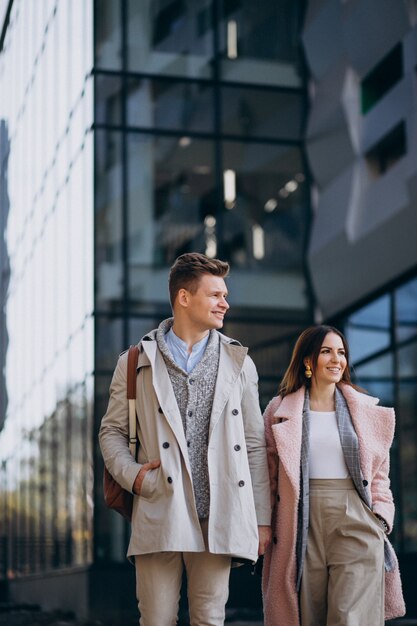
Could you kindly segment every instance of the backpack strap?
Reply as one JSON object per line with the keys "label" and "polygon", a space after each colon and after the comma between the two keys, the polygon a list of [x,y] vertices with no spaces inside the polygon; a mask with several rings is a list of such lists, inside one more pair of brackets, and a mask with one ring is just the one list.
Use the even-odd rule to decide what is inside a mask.
{"label": "backpack strap", "polygon": [[128,355],[127,376],[127,397],[129,405],[129,450],[134,458],[136,454],[136,443],[137,439],[136,428],[136,386],[137,368],[139,349],[137,345],[133,345],[129,347]]}

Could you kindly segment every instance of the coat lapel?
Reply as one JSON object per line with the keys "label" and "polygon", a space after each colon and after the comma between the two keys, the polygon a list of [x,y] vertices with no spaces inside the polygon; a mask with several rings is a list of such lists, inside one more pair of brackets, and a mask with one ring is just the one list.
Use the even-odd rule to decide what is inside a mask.
{"label": "coat lapel", "polygon": [[284,398],[274,415],[277,419],[282,421],[273,425],[272,429],[280,462],[291,484],[298,500],[300,489],[300,464],[302,436],[303,411],[305,395],[305,388],[303,387],[296,392],[285,397]]}
{"label": "coat lapel", "polygon": [[340,391],[343,393],[342,398],[345,403],[346,409],[351,418],[351,423],[357,436],[359,452],[359,461],[361,470],[365,479],[370,471],[369,463],[371,458],[378,459],[382,462],[386,456],[391,445],[394,433],[395,421],[394,412],[392,408],[377,406],[378,399],[359,392],[347,385],[340,385]]}
{"label": "coat lapel", "polygon": [[145,364],[146,357],[152,369],[152,382],[160,406],[166,419],[175,435],[188,468],[189,467],[187,446],[181,416],[165,363],[161,354],[157,347],[156,341],[151,341],[142,341],[142,348],[146,356],[140,353],[138,365]]}
{"label": "coat lapel", "polygon": [[226,343],[221,337],[220,342],[220,350],[219,365],[212,408],[209,435],[210,437],[223,412],[225,406],[230,396],[231,390],[241,372],[248,349],[233,343]]}

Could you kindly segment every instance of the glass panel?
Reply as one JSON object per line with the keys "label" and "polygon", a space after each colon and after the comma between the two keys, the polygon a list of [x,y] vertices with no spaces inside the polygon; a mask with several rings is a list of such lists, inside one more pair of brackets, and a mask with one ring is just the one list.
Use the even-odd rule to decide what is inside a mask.
{"label": "glass panel", "polygon": [[376,378],[393,377],[393,356],[391,352],[381,357],[374,359],[360,366],[352,368],[356,378],[360,380],[364,378]]}
{"label": "glass panel", "polygon": [[108,69],[120,69],[122,61],[122,39],[121,16],[121,3],[110,0],[95,0],[94,4],[95,8],[95,66]]}
{"label": "glass panel", "polygon": [[[228,336],[237,338],[245,346],[249,346],[249,352],[256,365],[259,377],[259,394],[261,407],[264,409],[273,396],[277,395],[278,386],[290,361],[293,348],[299,334],[309,323],[308,319],[300,320],[300,315],[293,311],[283,320],[263,318],[251,319],[238,319],[226,316],[223,332]],[[258,281],[263,281],[261,276]]]}
{"label": "glass panel", "polygon": [[417,279],[414,279],[396,290],[395,294],[396,314],[397,325],[396,332],[397,340],[399,341],[408,339],[417,334]]}
{"label": "glass panel", "polygon": [[416,418],[417,412],[417,382],[407,384],[403,384],[399,385],[398,419],[400,431],[400,440],[401,444],[400,451],[402,494],[402,509],[404,541],[404,547],[406,551],[413,552],[417,551],[417,422]]}
{"label": "glass panel", "polygon": [[123,295],[123,263],[122,192],[122,162],[121,133],[106,131],[96,131],[95,136],[95,257],[96,277],[96,303],[99,308],[109,310],[120,307]]}
{"label": "glass panel", "polygon": [[362,81],[361,86],[361,105],[362,113],[365,114],[382,99],[385,94],[396,84],[403,78],[403,55],[402,44],[399,43],[372,69]]}
{"label": "glass panel", "polygon": [[[84,333],[86,315],[92,313],[92,268],[88,262],[92,257],[92,203],[93,185],[90,141],[93,118],[90,96],[93,36],[92,3],[48,2],[26,3],[19,8],[13,3],[13,28],[7,35],[8,41],[1,55],[0,168],[2,245],[1,307],[6,316],[7,338],[0,327],[0,347],[7,353],[0,376],[5,378],[7,400],[0,437],[0,468],[4,467],[0,511],[4,560],[0,566],[1,572],[13,577],[71,564],[72,538],[83,545],[76,562],[85,565],[92,557],[92,534],[86,532],[85,515],[87,496],[91,502],[93,496],[92,481],[86,479],[86,462],[91,444],[85,425],[86,408],[83,401],[77,405],[78,420],[82,427],[82,436],[71,441],[69,426],[69,393],[86,376],[85,369],[92,359],[91,324]],[[69,476],[77,480],[76,495],[82,493],[82,506],[77,508],[77,498],[69,497]],[[69,519],[72,510],[77,518],[72,537]],[[68,450],[71,443],[78,447],[71,460]],[[7,274],[6,253],[10,260],[10,282]]]}
{"label": "glass panel", "polygon": [[409,345],[405,346],[398,351],[398,372],[400,378],[405,378],[410,377],[417,378],[417,341]]}
{"label": "glass panel", "polygon": [[391,168],[407,153],[407,138],[405,122],[403,120],[385,135],[365,153],[365,159],[370,175],[374,179],[385,174]]}
{"label": "glass panel", "polygon": [[213,148],[211,141],[190,140],[186,145],[176,138],[148,137],[132,134],[129,138],[129,236],[130,292],[131,298],[152,302],[156,300],[167,303],[166,276],[148,275],[145,268],[151,266],[169,266],[179,254],[189,251],[206,252],[212,235],[205,225],[205,218],[213,213],[215,191]]}
{"label": "glass panel", "polygon": [[56,456],[55,452],[56,446],[56,430],[53,423],[54,418],[46,420],[40,429],[39,436],[39,449],[40,453],[39,464],[39,482],[38,486],[39,490],[40,526],[40,538],[41,546],[40,557],[42,570],[51,568],[53,563],[54,527],[54,522],[56,518],[55,506],[54,489],[50,488],[56,474]]}
{"label": "glass panel", "polygon": [[55,416],[57,433],[56,452],[59,460],[55,482],[56,486],[56,526],[55,549],[55,560],[61,565],[69,565],[71,562],[71,547],[70,516],[69,511],[70,505],[69,484],[71,472],[71,461],[69,453],[71,444],[70,429],[70,423],[69,419],[70,413],[69,401],[66,399],[58,403]]}
{"label": "glass panel", "polygon": [[87,433],[87,416],[85,391],[84,386],[78,386],[70,396],[71,443],[70,448],[70,458],[71,468],[69,485],[70,511],[72,538],[72,563],[79,565],[85,563],[88,553],[87,549],[88,543],[91,539],[87,522],[87,495],[86,488],[87,484],[86,449],[86,441],[91,442],[92,433]]}
{"label": "glass panel", "polygon": [[[95,486],[96,493],[95,508],[95,547],[97,556],[99,560],[125,562],[126,558],[127,543],[126,540],[127,534],[125,531],[126,524],[121,516],[110,510],[105,506],[103,492],[102,481],[98,480]],[[96,423],[100,424],[101,418],[105,414],[109,397],[109,388],[111,380],[111,376],[95,376],[95,405]],[[95,439],[96,476],[101,476],[103,471],[103,461],[98,442],[98,436]],[[113,367],[117,364],[115,360]]]}
{"label": "glass panel", "polygon": [[346,328],[346,334],[350,347],[352,364],[357,362],[377,352],[386,348],[390,345],[390,298],[388,294],[383,296],[350,316]]}
{"label": "glass panel", "polygon": [[0,505],[4,514],[0,518],[0,535],[1,539],[0,544],[0,575],[2,579],[6,578],[8,569],[8,553],[7,549],[8,539],[8,500],[7,496],[8,492],[7,467],[7,463],[4,459],[0,465]]}
{"label": "glass panel", "polygon": [[222,214],[222,243],[224,254],[235,265],[242,267],[262,266],[287,270],[301,270],[308,204],[307,192],[302,166],[301,151],[296,147],[228,142],[223,145],[223,159],[224,167],[223,184],[224,208]]}
{"label": "glass panel", "polygon": [[101,316],[97,316],[96,321],[96,369],[101,372],[107,370],[112,371],[116,364],[117,358],[122,351],[128,348],[128,346],[123,345],[124,339],[123,327],[124,323],[123,319],[119,318],[108,318]]}
{"label": "glass panel", "polygon": [[190,3],[183,0],[172,0],[168,2],[153,2],[149,0],[128,0],[128,69],[132,71],[183,76],[209,78],[211,74],[212,47],[211,4],[210,0],[194,0]]}
{"label": "glass panel", "polygon": [[299,86],[301,81],[298,74],[299,56],[299,31],[301,4],[292,0],[283,0],[279,2],[243,0],[224,0],[220,3],[222,8],[220,36],[220,52],[223,59],[222,66],[222,78],[226,80],[261,83],[278,85]]}
{"label": "glass panel", "polygon": [[299,92],[286,92],[254,89],[239,87],[223,87],[222,92],[222,133],[270,138],[289,139],[296,139],[300,137],[304,96]]}
{"label": "glass panel", "polygon": [[393,407],[395,402],[394,381],[382,380],[384,381],[358,378],[355,382],[372,396],[379,399],[380,406]]}
{"label": "glass panel", "polygon": [[[129,345],[133,344],[137,344],[144,335],[148,333],[151,329],[157,328],[163,318],[171,317],[172,313],[167,309],[166,314],[161,311],[160,316],[153,318],[149,317],[137,318],[131,318],[129,321]],[[168,295],[167,298],[168,301]]]}
{"label": "glass panel", "polygon": [[122,81],[119,76],[109,75],[105,75],[95,74],[95,121],[97,124],[118,125],[122,124]]}
{"label": "glass panel", "polygon": [[[128,86],[127,116],[129,125],[147,128],[207,132],[213,130],[213,110],[214,98],[212,88],[201,83],[179,82],[134,78],[129,81]],[[184,137],[182,142],[187,142],[188,138]]]}

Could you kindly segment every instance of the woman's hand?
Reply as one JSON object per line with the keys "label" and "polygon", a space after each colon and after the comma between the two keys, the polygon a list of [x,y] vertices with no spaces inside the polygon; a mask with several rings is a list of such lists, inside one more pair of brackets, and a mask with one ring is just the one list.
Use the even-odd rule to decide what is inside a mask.
{"label": "woman's hand", "polygon": [[258,554],[260,556],[264,554],[272,539],[272,531],[270,526],[258,526],[259,541]]}

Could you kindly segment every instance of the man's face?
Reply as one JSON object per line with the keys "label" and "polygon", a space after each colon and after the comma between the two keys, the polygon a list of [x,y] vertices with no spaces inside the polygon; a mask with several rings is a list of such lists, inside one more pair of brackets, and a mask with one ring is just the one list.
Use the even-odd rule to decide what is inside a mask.
{"label": "man's face", "polygon": [[195,293],[186,292],[187,298],[187,314],[191,323],[200,331],[222,328],[224,317],[229,307],[229,305],[226,300],[228,293],[224,279],[220,277],[209,274],[204,274],[199,281],[198,287]]}

